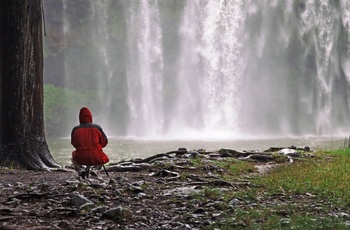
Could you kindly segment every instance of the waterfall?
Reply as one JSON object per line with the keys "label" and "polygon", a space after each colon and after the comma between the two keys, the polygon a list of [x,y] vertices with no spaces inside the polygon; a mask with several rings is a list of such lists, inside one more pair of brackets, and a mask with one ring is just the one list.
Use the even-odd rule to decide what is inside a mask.
{"label": "waterfall", "polygon": [[201,133],[218,136],[218,133],[226,134],[231,134],[239,131],[239,121],[238,112],[240,108],[240,102],[237,95],[240,84],[241,73],[240,54],[242,41],[239,39],[242,34],[242,25],[244,16],[242,12],[243,1],[222,1],[187,1],[184,10],[180,31],[181,51],[179,56],[178,81],[178,88],[182,88],[177,100],[177,113],[172,120],[174,127],[179,128],[179,124],[183,125],[182,130],[187,130],[187,132],[195,132],[197,136]]}
{"label": "waterfall", "polygon": [[[166,1],[148,0],[112,0],[77,2],[62,0],[64,5],[64,48],[56,49],[54,54],[61,53],[65,58],[65,86],[95,93],[96,100],[90,100],[97,121],[110,133],[119,136],[130,136],[146,138],[236,138],[242,137],[320,135],[340,135],[348,132],[350,108],[350,58],[350,1],[312,0],[288,0],[284,1],[270,0],[255,1],[233,0],[194,0],[188,1],[170,0]],[[51,9],[47,3],[45,9]]]}
{"label": "waterfall", "polygon": [[128,124],[128,135],[135,136],[153,136],[161,133],[163,126],[163,102],[162,87],[163,83],[162,74],[163,64],[162,41],[162,37],[160,25],[159,11],[157,1],[141,0],[139,4],[130,7],[127,20],[128,30],[127,34],[128,38],[128,46],[129,56],[127,68],[128,90],[128,104],[130,111],[130,120]]}
{"label": "waterfall", "polygon": [[[307,1],[266,1],[246,4],[247,13],[244,32],[247,39],[243,48],[244,63],[249,63],[244,72],[243,81],[244,86],[243,105],[244,127],[255,133],[268,133],[280,135],[332,135],[348,130],[347,126],[349,122],[346,117],[349,113],[348,100],[348,82],[343,73],[347,71],[341,67],[341,59],[348,59],[348,55],[341,50],[349,45],[342,35],[344,31],[340,14],[342,7],[333,1]],[[257,97],[252,99],[252,95]]]}

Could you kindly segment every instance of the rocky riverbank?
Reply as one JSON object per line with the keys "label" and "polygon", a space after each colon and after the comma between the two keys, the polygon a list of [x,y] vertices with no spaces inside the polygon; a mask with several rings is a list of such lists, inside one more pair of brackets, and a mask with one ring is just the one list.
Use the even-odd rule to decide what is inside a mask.
{"label": "rocky riverbank", "polygon": [[[85,179],[79,178],[74,170],[67,168],[46,172],[17,170],[5,168],[0,169],[0,229],[215,229],[218,223],[230,220],[231,228],[244,229],[247,224],[237,219],[239,213],[249,210],[263,208],[274,208],[277,203],[290,204],[303,200],[303,207],[308,207],[309,211],[319,212],[319,209],[312,209],[319,202],[312,197],[301,195],[293,197],[288,197],[282,194],[261,198],[259,206],[253,198],[231,195],[248,191],[256,186],[252,180],[273,167],[286,163],[290,163],[299,158],[310,158],[314,155],[304,148],[289,148],[284,150],[280,148],[262,152],[239,152],[227,149],[208,153],[204,150],[190,151],[183,149],[167,153],[155,155],[146,159],[134,159],[129,161],[112,164],[107,167],[108,177],[103,170],[98,173],[98,177],[92,176]],[[347,215],[347,213],[339,211],[340,215]],[[281,215],[288,215],[287,209]]]}

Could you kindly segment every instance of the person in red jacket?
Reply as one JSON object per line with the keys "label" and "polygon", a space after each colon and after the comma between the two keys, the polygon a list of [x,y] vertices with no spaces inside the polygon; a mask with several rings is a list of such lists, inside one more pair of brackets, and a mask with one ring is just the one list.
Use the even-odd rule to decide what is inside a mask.
{"label": "person in red jacket", "polygon": [[71,143],[75,148],[76,150],[72,152],[72,162],[75,168],[83,179],[85,178],[85,170],[80,172],[83,167],[83,165],[88,166],[101,166],[109,162],[109,158],[102,150],[108,143],[107,137],[100,126],[92,122],[92,115],[89,109],[85,107],[80,109],[79,117],[80,125],[76,126],[72,129],[71,136]]}

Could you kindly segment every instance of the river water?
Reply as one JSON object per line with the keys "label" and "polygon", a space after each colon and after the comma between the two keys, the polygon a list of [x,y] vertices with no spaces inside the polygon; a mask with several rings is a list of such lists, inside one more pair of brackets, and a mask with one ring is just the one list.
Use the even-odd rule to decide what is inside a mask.
{"label": "river water", "polygon": [[[155,154],[169,152],[183,147],[189,150],[204,149],[207,151],[211,151],[218,150],[222,148],[230,148],[238,151],[249,150],[258,150],[262,151],[271,147],[288,147],[293,145],[299,147],[309,146],[314,151],[342,148],[344,145],[345,137],[335,137],[326,136],[322,137],[307,137],[259,139],[221,140],[151,140],[127,138],[109,138],[109,143],[104,150],[110,159],[110,163],[116,163],[122,160],[129,160],[135,158],[144,158]],[[62,165],[70,165],[71,152],[75,149],[71,146],[69,138],[59,138],[57,139],[48,139],[47,141],[52,155],[57,162]]]}

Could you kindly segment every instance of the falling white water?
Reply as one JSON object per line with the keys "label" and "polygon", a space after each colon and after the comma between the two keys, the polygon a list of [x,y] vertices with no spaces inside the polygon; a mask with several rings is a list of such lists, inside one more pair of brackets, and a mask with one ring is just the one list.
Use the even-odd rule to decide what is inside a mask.
{"label": "falling white water", "polygon": [[244,18],[242,1],[208,0],[210,1],[187,1],[185,7],[180,30],[180,44],[181,50],[179,58],[179,68],[177,80],[178,86],[181,90],[178,95],[176,113],[172,120],[173,126],[172,132],[182,132],[185,130],[194,132],[198,131],[207,135],[217,136],[220,133],[234,133],[239,131],[239,119],[240,101],[238,97],[238,89],[240,85],[241,77],[241,49],[242,23]]}
{"label": "falling white water", "polygon": [[231,1],[211,1],[203,8],[206,15],[204,21],[202,39],[202,57],[204,61],[204,73],[206,73],[204,81],[204,89],[208,90],[207,94],[204,94],[204,101],[208,103],[204,108],[204,123],[205,127],[212,131],[217,129],[235,132],[239,131],[238,117],[240,108],[240,103],[237,92],[241,82],[241,68],[240,64],[241,60],[242,28],[243,17],[242,8],[243,4],[241,0]]}
{"label": "falling white water", "polygon": [[162,37],[160,25],[159,11],[157,1],[141,0],[138,5],[131,7],[128,20],[129,50],[129,58],[127,70],[128,92],[128,103],[130,111],[130,119],[128,127],[128,134],[140,136],[154,136],[161,133],[163,126],[163,100],[162,89],[163,85],[162,72],[163,68]]}
{"label": "falling white water", "polygon": [[331,9],[329,0],[319,1],[319,4],[315,4],[315,15],[316,27],[317,29],[316,34],[318,42],[317,53],[318,51],[317,58],[318,72],[317,74],[319,82],[321,94],[317,101],[319,110],[316,117],[316,131],[319,133],[325,133],[330,130],[324,130],[332,127],[329,127],[331,115],[331,104],[332,78],[330,69],[331,61],[331,53],[333,49],[334,41],[334,20]]}
{"label": "falling white water", "polygon": [[316,85],[313,86],[317,88],[315,97],[316,97],[315,105],[316,110],[313,111],[315,119],[315,127],[316,133],[322,134],[327,133],[332,133],[333,126],[332,121],[332,112],[333,108],[332,99],[332,94],[334,78],[334,74],[340,74],[333,71],[337,71],[336,66],[340,63],[334,63],[334,61],[339,62],[334,59],[335,46],[339,28],[338,24],[339,16],[334,14],[334,10],[332,7],[332,1],[327,0],[317,1],[317,2],[309,0],[305,2],[305,9],[301,16],[302,29],[303,34],[314,33],[315,44],[309,44],[314,47],[316,51],[317,77]]}
{"label": "falling white water", "polygon": [[201,87],[202,79],[201,77],[203,74],[200,68],[201,62],[198,52],[200,37],[199,31],[201,30],[201,6],[199,0],[188,1],[183,14],[182,24],[180,28],[181,51],[180,51],[178,71],[176,84],[174,88],[177,89],[177,96],[175,106],[176,106],[175,113],[172,115],[170,129],[175,136],[178,132],[182,132],[186,129],[197,129],[201,130],[203,128],[202,105],[203,102],[201,97],[204,93],[204,89]]}
{"label": "falling white water", "polygon": [[[346,13],[339,14],[339,9],[349,12],[345,8],[337,6],[334,1],[325,0],[319,1],[306,0],[307,1],[276,1],[250,2],[244,6],[248,9],[246,19],[244,32],[247,40],[244,44],[244,63],[248,63],[244,71],[243,83],[245,87],[242,95],[244,107],[243,112],[244,128],[252,132],[268,134],[297,135],[315,134],[319,135],[339,133],[340,130],[347,130],[346,126],[342,127],[338,125],[344,122],[348,124],[345,116],[349,112],[347,95],[335,90],[346,86],[342,73],[347,71],[341,68],[341,60],[347,60],[348,56],[338,49],[346,43],[341,44],[341,22],[349,21]],[[346,5],[345,0],[341,5]]]}

